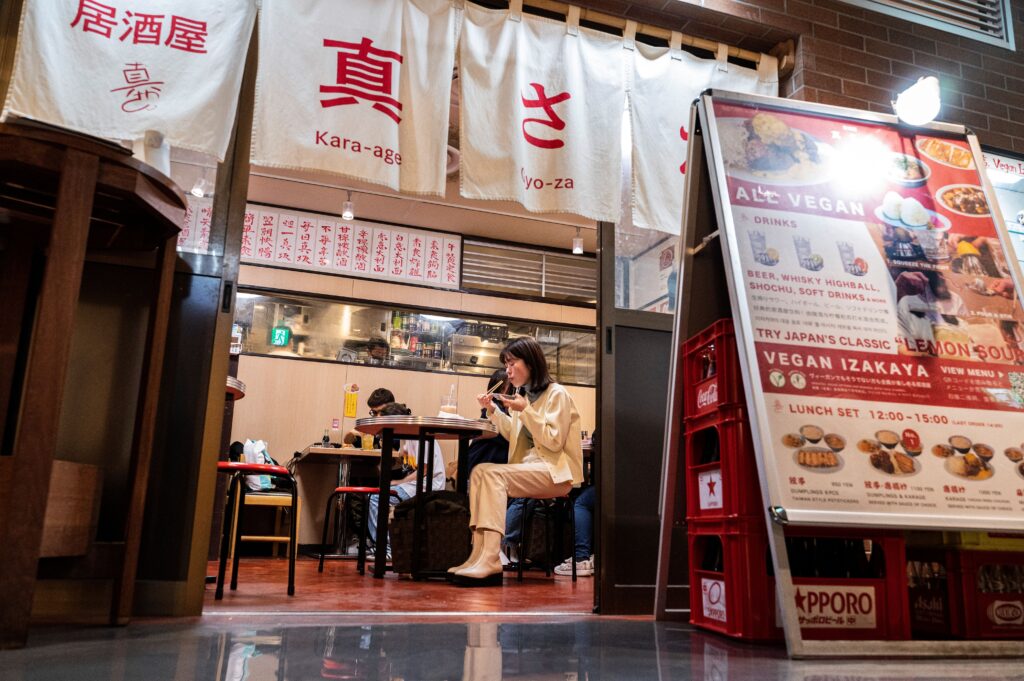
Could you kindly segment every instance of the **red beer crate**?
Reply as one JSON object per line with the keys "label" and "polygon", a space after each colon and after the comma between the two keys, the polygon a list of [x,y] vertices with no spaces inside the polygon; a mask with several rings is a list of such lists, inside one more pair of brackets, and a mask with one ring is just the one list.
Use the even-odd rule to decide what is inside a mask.
{"label": "red beer crate", "polygon": [[1024,639],[1024,554],[1001,551],[961,551],[956,554],[959,564],[964,616],[964,638],[969,639]]}
{"label": "red beer crate", "polygon": [[[878,576],[856,577],[821,576],[817,577],[797,576],[793,578],[797,613],[802,623],[802,634],[805,639],[828,640],[908,640],[911,636],[906,575],[906,544],[900,533],[866,528],[840,529],[836,528],[788,527],[786,532],[790,569],[796,576],[812,567],[823,572],[830,568],[855,572],[861,571]],[[807,541],[818,543],[812,561],[801,561],[808,553]],[[871,558],[867,556],[866,540],[871,540]],[[838,547],[840,551],[830,554],[825,546]]]}
{"label": "red beer crate", "polygon": [[961,574],[955,551],[939,548],[907,547],[907,577],[909,608],[912,636],[919,639],[938,639],[959,638],[963,636],[963,600],[961,590]]}
{"label": "red beer crate", "polygon": [[774,599],[768,590],[770,586],[766,566],[770,561],[763,517],[725,521],[693,521],[689,523],[688,544],[691,610],[690,624],[735,638],[753,641],[767,641],[781,639],[781,630],[777,628]]}
{"label": "red beer crate", "polygon": [[[844,576],[794,577],[794,607],[805,639],[828,640],[902,640],[910,637],[905,570],[905,549],[903,539],[890,533],[871,530],[842,530],[815,528],[786,528],[790,562],[795,574],[806,564],[848,571],[855,563],[843,562],[843,555],[809,554],[810,542],[827,541],[832,545],[863,548],[863,538],[872,538],[873,552],[880,552],[871,565],[884,573],[876,577],[848,577]],[[737,638],[752,640],[773,640],[781,637],[781,617],[776,606],[774,577],[770,575],[767,535],[760,521],[750,520],[690,522],[691,624]]]}
{"label": "red beer crate", "polygon": [[720,320],[693,336],[684,343],[684,418],[689,419],[710,412],[719,407],[738,404],[744,401],[743,387],[732,320],[727,318]]}
{"label": "red beer crate", "polygon": [[764,509],[750,430],[744,409],[738,406],[720,408],[713,412],[687,421],[685,434],[687,519],[753,517],[762,518]]}

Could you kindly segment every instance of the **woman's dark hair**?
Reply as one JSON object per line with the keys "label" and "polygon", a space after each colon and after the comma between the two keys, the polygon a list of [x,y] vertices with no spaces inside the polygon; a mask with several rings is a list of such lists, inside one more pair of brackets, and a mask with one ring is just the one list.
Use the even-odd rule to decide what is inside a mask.
{"label": "woman's dark hair", "polygon": [[549,372],[545,356],[539,343],[532,336],[524,336],[512,340],[504,347],[499,356],[500,361],[504,364],[511,359],[521,359],[528,367],[530,374],[530,387],[533,391],[538,392],[545,390],[550,384],[554,382]]}
{"label": "woman's dark hair", "polygon": [[373,391],[367,400],[367,405],[372,408],[375,408],[395,401],[395,398],[393,394],[389,389],[383,388],[378,388]]}
{"label": "woman's dark hair", "polygon": [[381,416],[396,416],[411,415],[413,411],[403,403],[392,402],[385,405],[381,410],[379,414]]}

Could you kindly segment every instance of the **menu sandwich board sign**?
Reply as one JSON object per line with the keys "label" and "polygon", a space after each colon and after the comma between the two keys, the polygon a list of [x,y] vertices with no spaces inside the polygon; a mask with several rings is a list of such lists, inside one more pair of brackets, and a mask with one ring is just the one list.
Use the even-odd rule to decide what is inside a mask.
{"label": "menu sandwich board sign", "polygon": [[1024,530],[1024,318],[1021,269],[987,177],[978,141],[959,126],[900,127],[893,117],[826,106],[709,91],[698,102],[762,487],[769,505],[794,524]]}

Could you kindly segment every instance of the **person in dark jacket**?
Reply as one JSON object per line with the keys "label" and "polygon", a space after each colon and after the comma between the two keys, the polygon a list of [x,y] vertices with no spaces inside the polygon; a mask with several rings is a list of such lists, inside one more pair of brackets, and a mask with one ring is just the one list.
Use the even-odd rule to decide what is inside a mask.
{"label": "person in dark jacket", "polygon": [[[468,467],[467,474],[471,474],[474,467],[481,463],[508,463],[509,442],[503,437],[499,435],[492,438],[474,440],[470,445],[468,451]],[[500,369],[493,372],[488,382],[487,391],[491,391],[501,383],[501,387],[494,390],[498,394],[511,394],[512,386],[507,380],[507,375],[505,369]],[[487,419],[486,409],[481,409],[481,418]],[[507,412],[507,408],[500,404],[499,407]]]}

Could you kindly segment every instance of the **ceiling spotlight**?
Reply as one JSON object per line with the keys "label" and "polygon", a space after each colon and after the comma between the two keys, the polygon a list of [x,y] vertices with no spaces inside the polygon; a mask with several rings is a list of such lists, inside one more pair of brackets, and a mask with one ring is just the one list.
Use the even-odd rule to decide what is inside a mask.
{"label": "ceiling spotlight", "polygon": [[941,105],[940,89],[938,79],[933,76],[919,78],[917,82],[899,94],[893,104],[893,108],[898,118],[909,125],[921,126],[933,121],[940,111]]}
{"label": "ceiling spotlight", "polygon": [[352,195],[351,191],[347,191],[347,198],[343,203],[341,216],[343,220],[350,221],[354,219],[354,206],[352,200]]}
{"label": "ceiling spotlight", "polygon": [[576,235],[572,241],[572,253],[576,255],[582,255],[584,252],[583,244],[583,240],[580,234],[580,229],[578,226],[576,229]]}

